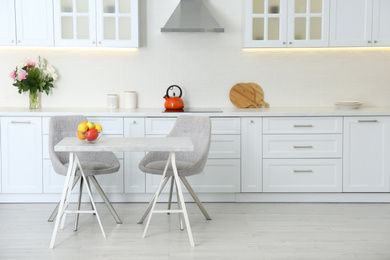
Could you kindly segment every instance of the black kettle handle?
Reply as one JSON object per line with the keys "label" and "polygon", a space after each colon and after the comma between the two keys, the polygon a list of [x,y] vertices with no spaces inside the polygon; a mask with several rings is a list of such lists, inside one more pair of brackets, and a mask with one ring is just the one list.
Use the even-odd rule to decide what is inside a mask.
{"label": "black kettle handle", "polygon": [[179,99],[182,95],[182,91],[181,88],[177,85],[172,85],[168,87],[166,92],[166,96],[164,96],[170,98],[169,95],[168,91],[171,89],[174,89],[172,88],[177,87],[180,91]]}

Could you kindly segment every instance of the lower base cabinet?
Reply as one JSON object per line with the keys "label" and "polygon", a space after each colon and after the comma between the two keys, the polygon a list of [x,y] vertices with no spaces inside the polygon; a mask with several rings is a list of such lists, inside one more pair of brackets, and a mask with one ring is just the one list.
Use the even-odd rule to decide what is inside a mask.
{"label": "lower base cabinet", "polygon": [[[202,193],[213,201],[213,197],[234,201],[245,201],[246,197],[261,199],[276,195],[282,202],[285,196],[305,196],[310,193],[314,196],[321,196],[321,201],[337,197],[341,200],[345,199],[353,201],[383,201],[390,192],[390,116],[341,116],[331,117],[213,117],[210,153],[205,169],[202,173],[188,177],[188,181],[197,193]],[[48,151],[48,131],[50,117],[29,116],[29,117],[1,117],[0,162],[0,201],[10,202],[14,201],[40,201],[60,197],[65,180],[64,176],[56,174],[52,167]],[[121,164],[120,172],[96,177],[104,190],[115,201],[142,201],[156,191],[161,179],[160,175],[145,174],[138,169],[138,163],[146,153],[140,152],[116,154]],[[105,136],[143,137],[148,136],[165,136],[172,128],[176,117],[108,117],[92,117],[88,119],[103,126]],[[169,182],[163,193],[169,192]]]}
{"label": "lower base cabinet", "polygon": [[38,193],[42,193],[42,134],[41,117],[3,117],[1,120],[1,155],[2,153],[1,175],[2,193],[18,193],[23,194],[30,193],[34,194]]}
{"label": "lower base cabinet", "polygon": [[344,117],[344,135],[343,174],[343,192],[390,192],[390,117]]}

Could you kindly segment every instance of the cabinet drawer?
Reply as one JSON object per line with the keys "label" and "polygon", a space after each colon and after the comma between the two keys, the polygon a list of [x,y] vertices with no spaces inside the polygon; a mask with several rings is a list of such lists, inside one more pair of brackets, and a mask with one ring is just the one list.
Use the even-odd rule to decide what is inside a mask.
{"label": "cabinet drawer", "polygon": [[88,120],[94,123],[101,124],[103,131],[101,132],[105,135],[123,135],[124,131],[123,128],[124,130],[123,118],[105,117],[88,117]]}
{"label": "cabinet drawer", "polygon": [[209,154],[208,158],[240,158],[240,136],[238,135],[212,135],[211,137],[211,141]]}
{"label": "cabinet drawer", "polygon": [[[240,136],[238,135],[212,135],[211,137],[211,141],[209,153],[208,158],[218,159],[231,158],[240,158],[241,149],[239,148],[241,147],[240,143]],[[146,135],[146,137],[164,137],[164,135]]]}
{"label": "cabinet drawer", "polygon": [[279,117],[272,117],[268,118],[263,118],[263,133],[266,134],[311,134],[342,133],[342,117],[315,117],[317,118],[309,117],[293,117],[289,118]]}
{"label": "cabinet drawer", "polygon": [[[97,123],[101,125],[103,129],[103,133],[109,135],[113,135],[111,134],[118,135],[123,135],[124,130],[123,129],[124,124],[123,123],[123,118],[107,117],[88,117],[88,120],[92,122]],[[50,117],[43,117],[42,123],[43,129],[43,134],[49,134],[49,131]],[[77,129],[75,129],[76,133]]]}
{"label": "cabinet drawer", "polygon": [[[146,118],[145,129],[147,135],[167,135],[172,129],[177,118]],[[234,134],[240,134],[240,118],[211,118],[212,127],[211,132],[213,134],[227,134],[225,135]]]}
{"label": "cabinet drawer", "polygon": [[[204,170],[202,173],[186,177],[188,181],[196,193],[197,192],[213,193],[226,192],[240,192],[240,159],[208,159]],[[154,193],[157,189],[161,181],[161,175],[146,174],[146,193]],[[170,181],[165,187],[162,193],[169,193]],[[183,192],[187,192],[186,188],[182,186],[183,188]]]}
{"label": "cabinet drawer", "polygon": [[335,135],[267,135],[263,136],[263,158],[341,158],[342,154],[342,134],[337,134]]}
{"label": "cabinet drawer", "polygon": [[265,159],[263,163],[263,191],[266,192],[342,192],[342,163],[341,159],[271,159]]}

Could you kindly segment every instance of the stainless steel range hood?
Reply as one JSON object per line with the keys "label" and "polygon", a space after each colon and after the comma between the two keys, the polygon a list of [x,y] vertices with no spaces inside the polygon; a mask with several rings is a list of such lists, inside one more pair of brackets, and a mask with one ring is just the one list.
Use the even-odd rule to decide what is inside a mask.
{"label": "stainless steel range hood", "polygon": [[224,32],[224,28],[221,27],[204,4],[204,0],[180,0],[179,4],[163,28],[161,28],[161,32]]}

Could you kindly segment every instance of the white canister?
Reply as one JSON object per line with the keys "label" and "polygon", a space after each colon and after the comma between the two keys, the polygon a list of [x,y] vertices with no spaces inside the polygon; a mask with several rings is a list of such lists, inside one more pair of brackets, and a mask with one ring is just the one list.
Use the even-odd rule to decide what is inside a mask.
{"label": "white canister", "polygon": [[118,107],[118,98],[117,94],[107,94],[107,107],[110,109],[117,109]]}
{"label": "white canister", "polygon": [[127,108],[132,109],[137,108],[137,95],[136,91],[124,91],[124,102],[125,108]]}

